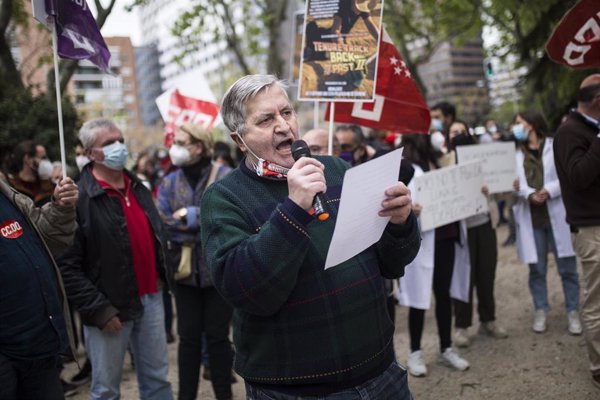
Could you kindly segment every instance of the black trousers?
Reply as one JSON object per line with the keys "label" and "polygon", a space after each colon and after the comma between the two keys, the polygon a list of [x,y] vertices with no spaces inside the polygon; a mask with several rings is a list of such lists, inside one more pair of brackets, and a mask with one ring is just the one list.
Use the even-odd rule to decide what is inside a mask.
{"label": "black trousers", "polygon": [[179,400],[195,399],[198,391],[202,353],[202,333],[205,332],[211,368],[211,379],[215,397],[219,400],[232,398],[231,374],[233,351],[228,337],[232,314],[232,309],[217,292],[213,287],[205,288],[176,284],[175,293],[177,316],[177,325],[179,337],[178,352],[179,382]]}
{"label": "black trousers", "polygon": [[10,358],[0,354],[0,400],[63,400],[64,396],[63,392],[62,385],[59,379],[58,356],[54,356],[42,359],[34,360],[23,360]]}
{"label": "black trousers", "polygon": [[472,325],[473,307],[472,301],[474,288],[476,289],[478,302],[477,308],[479,316],[480,322],[484,323],[495,320],[495,310],[494,289],[497,260],[497,244],[496,233],[492,226],[490,221],[482,225],[468,229],[468,238],[471,267],[471,281],[469,295],[469,304],[458,300],[454,300],[455,312],[455,326],[458,328],[467,328]]}
{"label": "black trousers", "polygon": [[[451,346],[452,302],[450,296],[450,288],[454,265],[455,251],[455,239],[442,239],[435,242],[433,286],[433,292],[435,296],[435,313],[440,341],[440,350],[442,351]],[[421,347],[421,341],[424,325],[425,310],[413,308],[409,308],[409,327],[411,351],[418,351]]]}

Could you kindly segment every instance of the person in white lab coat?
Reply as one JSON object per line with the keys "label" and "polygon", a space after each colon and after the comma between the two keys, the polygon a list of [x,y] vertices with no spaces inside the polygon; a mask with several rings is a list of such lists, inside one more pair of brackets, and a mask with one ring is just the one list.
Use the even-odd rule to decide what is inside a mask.
{"label": "person in white lab coat", "polygon": [[570,236],[570,229],[566,222],[566,212],[562,199],[560,186],[555,167],[553,151],[553,139],[548,136],[549,131],[543,116],[536,112],[522,112],[517,115],[512,131],[515,137],[520,143],[516,158],[518,181],[516,188],[518,192],[518,198],[513,208],[516,225],[518,258],[530,266],[529,286],[535,308],[533,329],[537,334],[547,330],[546,315],[549,310],[546,279],[548,250],[553,250],[558,271],[561,276],[567,314],[569,334],[581,335],[582,329],[578,314],[579,306],[579,286],[575,255]]}
{"label": "person in white lab coat", "polygon": [[[497,240],[492,216],[490,212],[484,212],[470,217],[466,219],[469,255],[471,270],[470,289],[467,301],[454,300],[455,326],[454,344],[459,347],[466,347],[470,345],[471,341],[468,331],[472,324],[473,314],[473,293],[475,289],[477,296],[477,310],[480,322],[479,332],[495,338],[506,338],[508,334],[504,328],[496,323],[496,311],[494,291],[497,260]],[[455,154],[457,146],[476,145],[475,139],[469,133],[469,127],[465,121],[457,120],[449,127],[450,150]],[[487,187],[483,186],[482,191],[487,197]]]}
{"label": "person in white lab coat", "polygon": [[[422,233],[422,243],[417,257],[405,268],[405,276],[399,280],[398,300],[401,305],[409,306],[409,327],[411,352],[407,364],[408,372],[414,376],[426,376],[427,368],[421,352],[421,340],[424,327],[425,311],[430,308],[432,287],[435,298],[435,312],[440,342],[439,361],[455,369],[463,371],[469,368],[469,362],[462,358],[452,347],[451,334],[452,312],[452,303],[451,298],[468,299],[470,268],[468,250],[466,243],[466,224],[456,222]],[[428,135],[404,135],[403,140],[405,162],[412,162],[415,170],[415,177],[437,167],[437,157],[433,157]],[[422,209],[415,198],[412,211],[418,216]],[[410,189],[414,197],[418,191]],[[408,187],[413,186],[410,181]]]}

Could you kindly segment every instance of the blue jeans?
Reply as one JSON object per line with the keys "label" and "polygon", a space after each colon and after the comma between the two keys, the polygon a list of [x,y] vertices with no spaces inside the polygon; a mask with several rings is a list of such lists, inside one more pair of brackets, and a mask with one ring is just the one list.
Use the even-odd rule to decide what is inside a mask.
{"label": "blue jeans", "polygon": [[43,359],[25,360],[10,358],[0,354],[0,400],[64,400],[64,396],[62,386],[59,379],[58,360],[58,356],[53,356]]}
{"label": "blue jeans", "polygon": [[96,327],[84,326],[85,342],[87,352],[92,364],[92,370],[91,399],[97,400],[120,399],[120,386],[124,360],[129,342],[133,352],[141,400],[172,400],[171,384],[167,381],[168,365],[168,356],[164,323],[164,310],[162,292],[157,293],[146,295],[140,298],[144,309],[143,315],[138,320],[123,322],[123,329],[118,332],[104,332]]}
{"label": "blue jeans", "polygon": [[547,275],[547,252],[551,249],[554,255],[558,271],[561,276],[566,308],[567,312],[579,310],[579,286],[578,275],[575,256],[558,258],[558,256],[551,227],[534,229],[534,235],[536,246],[538,262],[535,264],[529,264],[530,271],[529,278],[529,286],[533,299],[534,305],[536,310],[543,310],[547,312],[550,308],[548,303],[546,273]]}
{"label": "blue jeans", "polygon": [[406,400],[411,400],[412,398],[408,385],[407,375],[405,370],[395,361],[382,374],[372,379],[361,385],[348,389],[322,396],[305,396],[299,397],[278,392],[254,387],[246,381],[246,390],[247,400],[294,400],[298,399],[307,400],[381,400],[385,399]]}

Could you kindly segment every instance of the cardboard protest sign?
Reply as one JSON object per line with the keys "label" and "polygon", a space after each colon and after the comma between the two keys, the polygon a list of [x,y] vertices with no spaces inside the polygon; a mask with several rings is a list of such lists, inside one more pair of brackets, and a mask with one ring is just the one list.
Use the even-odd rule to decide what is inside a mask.
{"label": "cardboard protest sign", "polygon": [[419,217],[422,231],[427,231],[489,210],[486,197],[481,191],[483,184],[483,167],[480,161],[469,163],[447,167],[428,172],[415,178],[415,190],[413,194],[413,201],[421,205],[422,209]]}
{"label": "cardboard protest sign", "polygon": [[456,146],[457,156],[459,164],[467,163],[473,161],[481,161],[483,170],[484,180],[484,184],[488,186],[490,194],[513,191],[513,181],[517,178],[516,167],[516,150],[513,142],[499,142],[495,143],[463,146]]}
{"label": "cardboard protest sign", "polygon": [[383,4],[383,0],[308,0],[305,16],[303,48],[300,69],[300,80],[298,98],[302,100],[345,101],[373,101],[375,91],[375,73],[377,69],[378,50]]}

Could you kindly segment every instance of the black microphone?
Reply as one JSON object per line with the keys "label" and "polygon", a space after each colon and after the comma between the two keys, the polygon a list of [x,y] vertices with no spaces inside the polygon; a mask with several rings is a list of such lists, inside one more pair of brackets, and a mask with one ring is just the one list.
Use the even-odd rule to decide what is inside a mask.
{"label": "black microphone", "polygon": [[[297,140],[292,143],[291,149],[293,158],[296,161],[302,157],[311,157],[311,153],[309,148],[307,144],[304,140]],[[324,206],[325,203],[322,199],[320,193],[317,193],[313,200],[313,208],[315,216],[321,221],[327,220],[329,217],[329,213],[326,212]]]}

